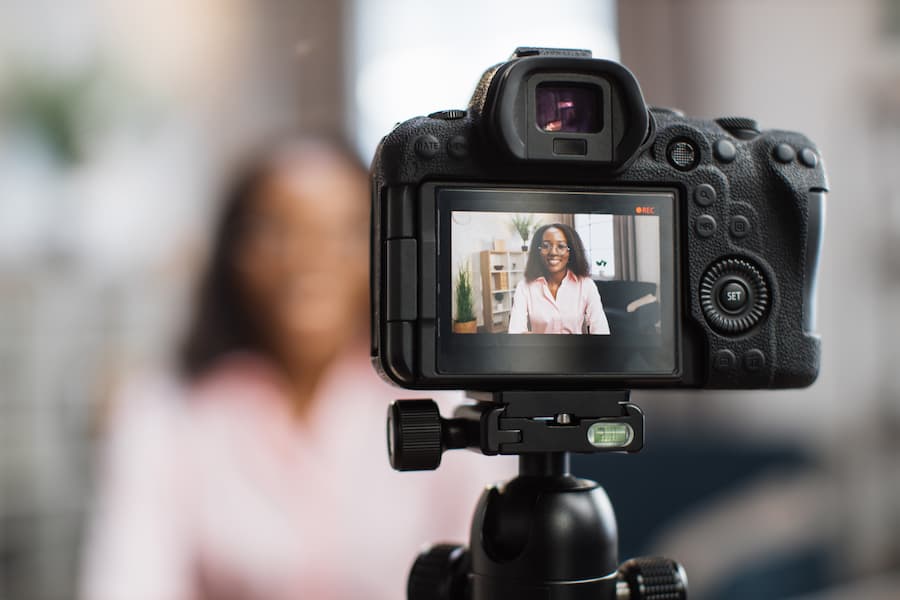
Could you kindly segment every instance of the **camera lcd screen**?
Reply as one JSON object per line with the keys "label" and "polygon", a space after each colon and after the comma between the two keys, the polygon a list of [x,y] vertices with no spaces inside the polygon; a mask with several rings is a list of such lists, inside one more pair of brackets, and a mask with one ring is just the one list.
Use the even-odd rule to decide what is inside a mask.
{"label": "camera lcd screen", "polygon": [[438,209],[439,285],[438,369],[443,372],[481,374],[502,373],[656,377],[676,377],[679,373],[676,278],[675,191],[571,191],[532,189],[443,187],[435,190]]}

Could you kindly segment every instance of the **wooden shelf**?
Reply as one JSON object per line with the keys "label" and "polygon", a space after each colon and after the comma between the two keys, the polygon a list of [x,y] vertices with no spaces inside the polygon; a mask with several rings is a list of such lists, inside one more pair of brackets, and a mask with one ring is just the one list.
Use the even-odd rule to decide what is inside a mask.
{"label": "wooden shelf", "polygon": [[[509,319],[513,297],[512,293],[519,282],[523,280],[526,253],[519,251],[503,251],[485,250],[480,253],[480,264],[482,284],[482,297],[484,332],[500,333],[508,331]],[[495,294],[502,295],[502,299],[497,301],[494,297]],[[495,321],[500,316],[499,321]]]}

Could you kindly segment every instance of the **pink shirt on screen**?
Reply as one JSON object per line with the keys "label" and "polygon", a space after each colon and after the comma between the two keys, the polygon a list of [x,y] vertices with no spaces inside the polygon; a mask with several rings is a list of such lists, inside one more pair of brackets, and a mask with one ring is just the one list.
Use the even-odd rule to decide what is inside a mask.
{"label": "pink shirt on screen", "polygon": [[523,280],[516,286],[508,331],[512,334],[524,333],[567,334],[577,334],[586,333],[598,335],[608,335],[610,331],[597,287],[590,277],[579,277],[568,270],[566,276],[561,283],[555,299],[544,277],[539,277],[530,282]]}
{"label": "pink shirt on screen", "polygon": [[[437,472],[399,473],[389,468],[384,425],[388,401],[411,394],[379,380],[364,348],[346,356],[325,374],[313,412],[303,424],[292,417],[288,393],[278,373],[266,361],[248,354],[230,356],[196,384],[185,388],[171,382],[145,382],[132,387],[122,400],[108,445],[98,502],[86,550],[81,595],[84,600],[360,600],[395,600],[405,597],[406,577],[416,554],[425,543],[451,540],[467,544],[468,524],[483,485],[515,475],[515,462],[460,451],[448,454]],[[438,396],[417,391],[413,396],[462,401],[461,394]]]}

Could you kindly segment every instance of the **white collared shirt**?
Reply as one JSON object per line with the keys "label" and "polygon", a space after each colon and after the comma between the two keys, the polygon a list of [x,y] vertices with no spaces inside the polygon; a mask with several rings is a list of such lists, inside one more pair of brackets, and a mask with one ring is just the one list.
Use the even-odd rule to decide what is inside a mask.
{"label": "white collared shirt", "polygon": [[508,330],[510,334],[528,333],[609,335],[610,331],[597,287],[590,277],[580,277],[568,270],[559,287],[555,299],[549,288],[546,278],[542,276],[529,282],[522,280],[516,287]]}

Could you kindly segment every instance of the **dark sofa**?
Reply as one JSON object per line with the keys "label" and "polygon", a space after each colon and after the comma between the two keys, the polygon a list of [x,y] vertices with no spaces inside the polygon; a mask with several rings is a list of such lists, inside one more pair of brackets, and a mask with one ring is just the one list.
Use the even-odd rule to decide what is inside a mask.
{"label": "dark sofa", "polygon": [[643,305],[632,312],[627,312],[627,306],[636,300],[649,294],[657,296],[657,285],[651,282],[613,280],[609,281],[595,280],[609,325],[611,334],[617,335],[622,334],[628,335],[654,332],[656,323],[660,321],[660,311],[658,299]]}

